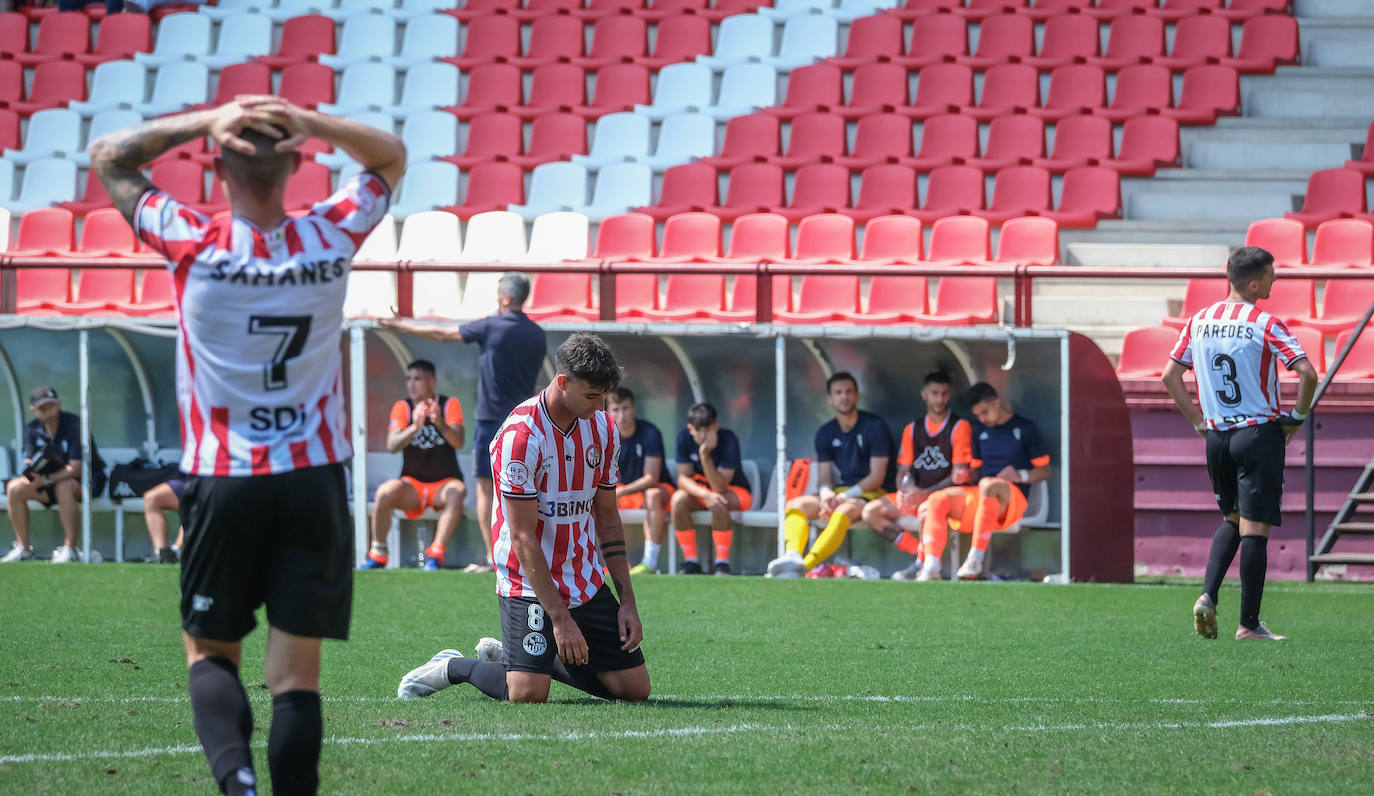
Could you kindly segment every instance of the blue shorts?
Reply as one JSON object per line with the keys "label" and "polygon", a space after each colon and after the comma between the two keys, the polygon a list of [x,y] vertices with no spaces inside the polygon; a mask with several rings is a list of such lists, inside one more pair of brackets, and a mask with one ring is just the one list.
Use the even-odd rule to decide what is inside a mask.
{"label": "blue shorts", "polygon": [[182,499],[186,484],[184,475],[171,479],[165,482],[171,489],[180,503]]}
{"label": "blue shorts", "polygon": [[490,455],[490,444],[500,429],[502,422],[476,421],[473,440],[475,459],[475,477],[491,480],[493,476]]}

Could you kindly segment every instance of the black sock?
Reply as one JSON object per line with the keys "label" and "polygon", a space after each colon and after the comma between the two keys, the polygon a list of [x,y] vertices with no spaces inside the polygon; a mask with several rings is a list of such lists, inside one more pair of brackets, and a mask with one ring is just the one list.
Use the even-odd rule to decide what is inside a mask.
{"label": "black sock", "polygon": [[252,714],[247,696],[239,679],[237,666],[225,658],[209,657],[196,662],[189,669],[188,690],[193,711],[195,729],[203,747],[213,775],[223,793],[230,794],[253,794],[256,786],[249,741],[253,730]]}
{"label": "black sock", "polygon": [[1259,615],[1267,568],[1267,537],[1259,535],[1247,535],[1241,539],[1240,562],[1241,588],[1241,601],[1240,624],[1250,630],[1255,630],[1259,622]]}
{"label": "black sock", "polygon": [[1217,529],[1210,549],[1204,584],[1204,592],[1211,600],[1214,606],[1218,603],[1218,592],[1226,573],[1235,557],[1241,539],[1237,525],[1227,519]]}
{"label": "black sock", "polygon": [[606,700],[615,700],[616,698],[606,687],[594,673],[580,678],[574,676],[566,666],[561,659],[555,659],[552,674],[553,679],[559,682],[582,691],[593,696]]}
{"label": "black sock", "polygon": [[448,662],[447,676],[451,684],[469,683],[490,698],[502,701],[509,700],[509,693],[504,663],[469,658],[451,658]]}
{"label": "black sock", "polygon": [[319,784],[318,769],[323,733],[320,695],[314,691],[294,690],[276,695],[273,699],[273,719],[269,733],[268,748],[269,766],[274,794],[316,794]]}

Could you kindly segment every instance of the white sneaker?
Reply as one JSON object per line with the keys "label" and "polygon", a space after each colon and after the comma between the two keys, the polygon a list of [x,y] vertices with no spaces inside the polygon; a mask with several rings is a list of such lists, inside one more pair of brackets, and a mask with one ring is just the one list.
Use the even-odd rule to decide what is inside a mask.
{"label": "white sneaker", "polygon": [[916,582],[926,582],[939,581],[943,579],[940,568],[940,563],[938,559],[928,560],[927,564],[920,570],[915,579]]}
{"label": "white sneaker", "polygon": [[971,551],[969,556],[965,560],[956,573],[957,578],[961,580],[974,580],[981,576],[983,567],[983,563],[981,559],[975,559]]}
{"label": "white sneaker", "polygon": [[491,662],[501,662],[504,653],[502,640],[490,637],[482,637],[475,647],[475,651],[479,659]]}
{"label": "white sneaker", "polygon": [[51,563],[56,564],[62,564],[79,562],[81,559],[80,553],[74,548],[64,545],[55,549],[51,558]]}
{"label": "white sneaker", "polygon": [[459,651],[451,649],[445,649],[435,654],[427,663],[410,671],[402,678],[398,687],[397,696],[401,699],[412,699],[428,697],[450,686],[447,674],[447,664],[450,659],[464,657]]}
{"label": "white sneaker", "polygon": [[781,556],[771,561],[767,568],[767,576],[777,578],[799,578],[804,575],[806,569],[803,558],[800,554],[794,551],[788,551]]}
{"label": "white sneaker", "polygon": [[0,563],[11,563],[21,561],[33,560],[34,555],[32,546],[21,545],[18,541],[14,541],[10,550],[7,554],[0,558]]}
{"label": "white sneaker", "polygon": [[914,581],[919,575],[922,569],[921,562],[917,561],[913,561],[909,566],[895,572],[890,576],[892,580],[899,581]]}

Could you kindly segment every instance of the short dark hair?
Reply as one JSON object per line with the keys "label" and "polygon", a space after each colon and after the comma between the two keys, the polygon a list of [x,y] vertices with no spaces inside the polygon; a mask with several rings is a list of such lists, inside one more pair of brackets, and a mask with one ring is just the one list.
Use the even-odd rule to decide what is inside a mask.
{"label": "short dark hair", "polygon": [[573,333],[557,348],[556,355],[557,372],[607,391],[614,391],[619,385],[623,374],[610,349],[599,336],[588,333]]}
{"label": "short dark hair", "polygon": [[406,365],[406,370],[418,370],[427,373],[433,377],[436,373],[436,367],[433,362],[426,359],[417,359]]}
{"label": "short dark hair", "polygon": [[851,382],[857,391],[858,383],[856,378],[849,371],[840,371],[829,377],[826,382],[826,390],[828,394],[832,386],[838,382],[847,381]]}
{"label": "short dark hair", "polygon": [[966,403],[971,407],[989,400],[995,401],[998,397],[997,391],[989,384],[985,382],[980,382],[971,386],[966,394]]}
{"label": "short dark hair", "polygon": [[933,371],[925,375],[922,384],[923,388],[932,384],[938,384],[948,386],[952,384],[952,381],[948,374],[942,371]]}
{"label": "short dark hair", "polygon": [[292,164],[295,157],[295,152],[278,152],[275,147],[280,139],[287,137],[287,132],[278,127],[274,128],[281,133],[281,138],[274,138],[256,129],[245,127],[238,135],[257,149],[253,155],[248,155],[226,147],[221,147],[219,153],[225,169],[235,180],[259,195],[269,194],[287,181],[292,171]]}
{"label": "short dark hair", "polygon": [[635,397],[632,391],[622,386],[610,391],[609,396],[612,400],[619,402],[626,402],[635,403]]}
{"label": "short dark hair", "polygon": [[714,406],[708,403],[702,402],[694,404],[688,409],[686,418],[688,425],[698,428],[706,427],[716,423],[718,419],[717,412]]}
{"label": "short dark hair", "polygon": [[502,275],[498,283],[498,292],[510,298],[512,305],[519,307],[523,305],[529,296],[531,287],[529,279],[524,274],[516,272],[510,272]]}
{"label": "short dark hair", "polygon": [[1272,254],[1263,248],[1255,246],[1244,246],[1234,251],[1228,259],[1227,268],[1227,279],[1231,286],[1236,288],[1241,289],[1251,282],[1261,278],[1267,269],[1273,266],[1274,258]]}

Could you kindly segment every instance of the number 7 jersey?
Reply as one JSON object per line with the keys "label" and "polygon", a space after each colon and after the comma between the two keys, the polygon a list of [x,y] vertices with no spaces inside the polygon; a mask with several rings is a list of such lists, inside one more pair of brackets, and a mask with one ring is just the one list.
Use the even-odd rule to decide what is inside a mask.
{"label": "number 7 jersey", "polygon": [[1221,431],[1267,423],[1279,417],[1278,363],[1289,369],[1306,355],[1301,345],[1283,321],[1247,302],[1222,301],[1198,312],[1185,325],[1170,355],[1172,359],[1195,371],[1199,400],[1207,429]]}
{"label": "number 7 jersey", "polygon": [[278,473],[337,462],[352,456],[344,412],[340,348],[345,293],[353,254],[386,212],[390,193],[382,178],[365,172],[345,182],[333,196],[268,232],[240,216],[206,218],[158,189],[141,197],[135,212],[136,233],[150,248],[166,257],[173,279],[177,309],[177,395],[183,445],[181,470],[199,476],[245,476]]}

